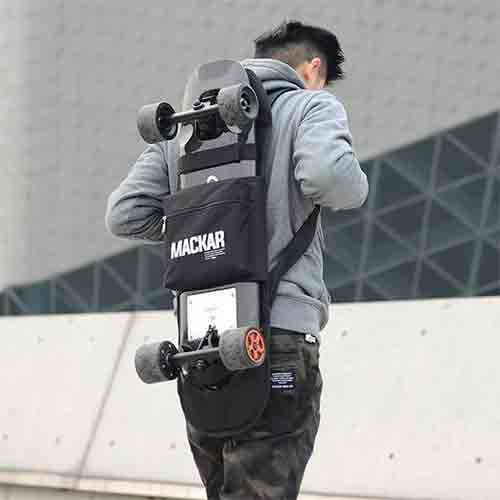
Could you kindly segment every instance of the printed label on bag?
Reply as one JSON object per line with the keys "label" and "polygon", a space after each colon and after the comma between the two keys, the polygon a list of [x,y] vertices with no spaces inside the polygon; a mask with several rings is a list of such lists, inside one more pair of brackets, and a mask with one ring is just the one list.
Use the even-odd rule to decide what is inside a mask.
{"label": "printed label on bag", "polygon": [[290,369],[284,369],[282,370],[273,370],[271,374],[271,389],[284,390],[289,390],[295,388],[295,371]]}
{"label": "printed label on bag", "polygon": [[192,255],[204,252],[204,256],[205,260],[212,260],[221,255],[225,255],[225,235],[223,230],[201,234],[179,240],[171,243],[170,254],[172,260],[184,257],[188,255]]}

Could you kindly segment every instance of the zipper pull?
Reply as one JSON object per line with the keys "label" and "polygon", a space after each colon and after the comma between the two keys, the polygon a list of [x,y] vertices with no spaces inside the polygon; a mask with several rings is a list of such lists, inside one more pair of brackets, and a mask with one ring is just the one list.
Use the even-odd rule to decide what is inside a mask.
{"label": "zipper pull", "polygon": [[162,219],[162,225],[161,234],[164,235],[166,231],[166,216],[163,216]]}

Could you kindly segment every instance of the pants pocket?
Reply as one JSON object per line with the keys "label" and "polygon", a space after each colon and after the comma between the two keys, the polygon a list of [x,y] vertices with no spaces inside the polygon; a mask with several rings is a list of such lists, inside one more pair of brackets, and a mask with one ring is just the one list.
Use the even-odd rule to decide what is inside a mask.
{"label": "pants pocket", "polygon": [[315,363],[313,349],[312,344],[307,344],[302,335],[271,335],[271,386],[269,402],[262,416],[254,430],[275,435],[279,434],[300,432],[311,410],[311,399],[315,384],[317,371],[310,365]]}

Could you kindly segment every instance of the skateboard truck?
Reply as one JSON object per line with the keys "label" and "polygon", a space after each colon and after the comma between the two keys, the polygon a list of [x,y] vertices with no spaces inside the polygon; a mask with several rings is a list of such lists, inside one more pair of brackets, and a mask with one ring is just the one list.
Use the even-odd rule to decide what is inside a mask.
{"label": "skateboard truck", "polygon": [[213,92],[209,91],[200,96],[193,102],[192,109],[179,112],[176,112],[170,104],[163,102],[145,105],[138,112],[137,124],[140,135],[146,142],[151,144],[174,139],[178,133],[178,124],[194,124],[218,115],[223,121],[228,130],[234,133],[240,133],[250,127],[257,117],[259,110],[259,102],[255,91],[248,85],[241,83],[225,87]]}
{"label": "skateboard truck", "polygon": [[258,367],[264,362],[266,354],[264,337],[260,330],[254,327],[242,327],[226,330],[220,336],[214,327],[209,326],[206,336],[193,342],[181,353],[172,342],[168,341],[144,345],[137,350],[135,358],[135,365],[137,373],[143,382],[147,384],[177,379],[181,370],[187,375],[194,370],[200,372],[206,369],[215,361],[220,360],[226,369],[230,372]]}

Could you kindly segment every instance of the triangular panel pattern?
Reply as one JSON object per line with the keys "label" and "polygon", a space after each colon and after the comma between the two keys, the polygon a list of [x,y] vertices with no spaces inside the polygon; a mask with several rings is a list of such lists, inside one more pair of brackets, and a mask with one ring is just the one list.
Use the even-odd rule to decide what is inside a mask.
{"label": "triangular panel pattern", "polygon": [[436,141],[431,138],[403,148],[387,155],[384,159],[385,161],[400,172],[407,178],[413,181],[421,190],[425,191],[430,185],[433,160],[436,149]]}
{"label": "triangular panel pattern", "polygon": [[484,170],[483,166],[466,154],[454,141],[446,136],[443,141],[443,145],[438,159],[437,186],[442,187],[457,181],[483,174]]}
{"label": "triangular panel pattern", "polygon": [[498,125],[498,113],[492,113],[472,122],[458,127],[449,133],[454,137],[467,149],[478,156],[488,164],[491,160],[491,155],[493,148],[496,128]]}
{"label": "triangular panel pattern", "polygon": [[453,277],[465,287],[467,284],[474,255],[475,245],[475,241],[470,241],[465,243],[450,247],[444,250],[439,251],[433,254],[429,255],[429,260],[446,272],[453,276]]}

